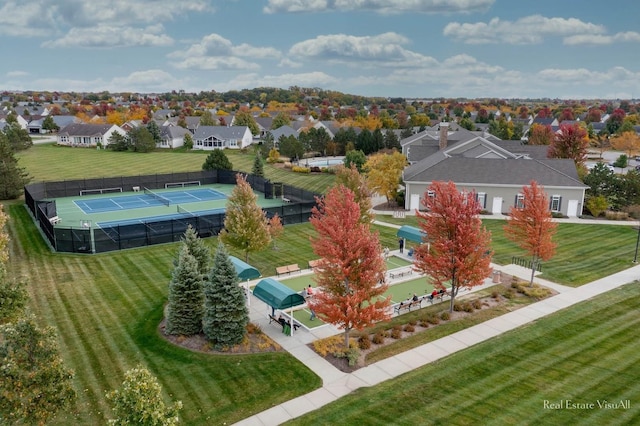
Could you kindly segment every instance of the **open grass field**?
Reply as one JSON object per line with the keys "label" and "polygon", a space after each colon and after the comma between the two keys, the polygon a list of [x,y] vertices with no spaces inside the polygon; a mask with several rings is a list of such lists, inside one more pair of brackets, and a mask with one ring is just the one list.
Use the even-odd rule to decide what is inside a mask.
{"label": "open grass field", "polygon": [[[148,174],[195,171],[201,170],[202,166],[210,152],[201,151],[161,150],[149,153],[114,152],[105,150],[65,147],[52,144],[33,145],[29,150],[19,152],[16,156],[19,160],[19,165],[27,170],[34,181],[50,181],[119,176],[144,175]],[[281,182],[317,193],[323,193],[334,182],[334,176],[329,174],[308,174],[294,173],[269,164],[264,164],[265,177],[275,182]],[[245,153],[238,150],[224,150],[236,171],[251,172],[255,156],[252,149]]]}
{"label": "open grass field", "polygon": [[[537,321],[531,324],[374,387],[361,389],[327,406],[287,423],[292,425],[377,424],[517,425],[524,424],[569,425],[640,424],[640,353],[637,349],[637,331],[640,326],[640,294],[637,282]],[[567,400],[577,403],[593,403],[594,409],[566,409]],[[629,401],[631,408],[599,408],[606,402],[614,404]],[[565,407],[561,409],[544,408],[562,401]]]}

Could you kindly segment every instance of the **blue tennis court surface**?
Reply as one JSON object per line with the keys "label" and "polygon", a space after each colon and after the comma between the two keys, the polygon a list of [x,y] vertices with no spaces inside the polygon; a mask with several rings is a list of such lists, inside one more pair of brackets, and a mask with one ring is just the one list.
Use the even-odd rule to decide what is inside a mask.
{"label": "blue tennis court surface", "polygon": [[184,190],[167,192],[154,191],[160,198],[145,193],[141,193],[133,195],[118,196],[106,198],[92,198],[84,200],[78,200],[74,201],[77,207],[81,209],[85,214],[100,213],[123,210],[163,206],[161,205],[181,204],[185,204],[203,201],[212,201],[225,199],[226,195],[213,189],[207,188],[200,189]]}
{"label": "blue tennis court surface", "polygon": [[95,223],[101,228],[106,228],[136,224],[147,222],[153,222],[166,221],[174,219],[186,219],[197,216],[201,216],[221,213],[225,213],[225,208],[216,208],[218,209],[213,209],[188,213],[176,213],[164,215],[152,216],[136,219],[124,219],[111,221],[99,222]]}

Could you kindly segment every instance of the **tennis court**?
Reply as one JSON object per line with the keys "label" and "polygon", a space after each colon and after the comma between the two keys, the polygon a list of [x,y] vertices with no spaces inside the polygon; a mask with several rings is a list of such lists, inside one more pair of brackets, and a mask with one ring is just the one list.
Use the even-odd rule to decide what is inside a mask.
{"label": "tennis court", "polygon": [[145,188],[144,192],[125,195],[115,196],[109,195],[105,198],[97,198],[79,199],[74,201],[75,205],[79,208],[86,214],[111,212],[120,210],[137,209],[150,207],[167,206],[174,204],[185,204],[197,202],[227,199],[226,195],[211,188],[204,188],[202,189],[151,191]]}
{"label": "tennis court", "polygon": [[[227,201],[235,185],[215,184],[199,186],[146,190],[141,187],[139,191],[120,192],[86,193],[80,196],[56,198],[57,213],[61,220],[56,226],[65,227],[86,228],[122,226],[175,219],[179,220],[200,216],[224,213]],[[280,199],[266,199],[262,193],[257,192],[259,205],[264,208],[281,206],[285,203]]]}

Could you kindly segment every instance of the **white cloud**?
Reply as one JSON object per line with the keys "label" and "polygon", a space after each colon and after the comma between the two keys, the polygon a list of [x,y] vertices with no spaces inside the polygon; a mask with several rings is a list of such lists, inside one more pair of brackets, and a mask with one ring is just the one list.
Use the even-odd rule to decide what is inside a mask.
{"label": "white cloud", "polygon": [[287,88],[292,86],[311,87],[325,87],[332,86],[336,83],[337,79],[323,72],[298,73],[298,74],[291,73],[276,75],[266,75],[262,76],[254,73],[239,75],[225,83],[219,84],[216,90],[238,90],[249,87],[274,87]]}
{"label": "white cloud", "polygon": [[283,12],[288,13],[338,11],[371,11],[383,14],[418,13],[470,13],[487,11],[496,0],[374,0],[269,0],[268,5],[263,8],[264,13],[276,13]]}
{"label": "white cloud", "polygon": [[284,58],[279,62],[278,67],[295,68],[299,68],[303,66],[302,62],[297,62],[292,60],[288,58]]}
{"label": "white cloud", "polygon": [[563,41],[564,45],[580,45],[584,44],[591,45],[608,45],[617,42],[640,42],[640,33],[631,31],[629,32],[621,32],[614,35],[577,35],[565,37]]}
{"label": "white cloud", "polygon": [[46,36],[51,33],[55,20],[52,16],[52,8],[46,6],[43,1],[31,1],[27,0],[18,2],[18,1],[5,1],[0,8],[0,35],[5,35],[17,37],[37,37]]}
{"label": "white cloud", "polygon": [[28,86],[16,85],[17,89],[28,90],[51,90],[85,92],[98,92],[102,91],[119,92],[127,91],[147,93],[152,92],[162,92],[169,91],[179,88],[188,88],[188,81],[178,79],[165,71],[154,69],[156,70],[137,71],[122,77],[115,77],[110,80],[99,78],[90,80],[48,78],[36,79],[28,82]]}
{"label": "white cloud", "polygon": [[29,75],[29,73],[25,71],[15,70],[17,71],[10,71],[6,73],[6,76],[9,78],[20,77],[24,77]]}
{"label": "white cloud", "polygon": [[289,51],[289,56],[294,59],[307,58],[336,63],[344,63],[356,66],[361,66],[365,65],[390,67],[426,65],[434,62],[433,58],[407,50],[402,45],[410,43],[407,37],[390,32],[374,36],[354,36],[342,34],[324,35],[297,43]]}
{"label": "white cloud", "polygon": [[239,45],[235,45],[229,40],[217,34],[209,34],[196,43],[186,49],[172,52],[167,55],[169,58],[174,60],[173,65],[182,69],[189,68],[204,69],[208,70],[217,69],[228,69],[251,70],[260,68],[257,63],[243,59],[245,57],[253,59],[272,59],[277,60],[283,55],[276,49],[268,47],[257,47],[244,43]]}
{"label": "white cloud", "polygon": [[79,28],[91,28],[105,24],[117,27],[136,27],[156,24],[173,20],[177,17],[194,12],[213,12],[212,0],[115,0],[109,1],[57,0],[53,2],[46,0],[6,0],[0,3],[0,35],[8,35],[18,37],[44,37]]}
{"label": "white cloud", "polygon": [[549,18],[538,15],[532,15],[513,21],[504,21],[494,17],[487,23],[482,22],[474,23],[463,23],[453,22],[446,25],[443,31],[444,35],[457,41],[469,44],[504,43],[509,44],[530,44],[541,43],[544,37],[551,36],[596,35],[607,33],[604,26],[582,21],[575,18]]}
{"label": "white cloud", "polygon": [[42,47],[55,48],[77,47],[94,48],[129,47],[134,46],[168,46],[173,44],[173,39],[166,35],[160,33],[164,30],[161,24],[150,26],[146,28],[135,28],[117,27],[102,24],[91,28],[73,28],[62,38],[42,43]]}
{"label": "white cloud", "polygon": [[213,10],[209,0],[183,0],[179,1],[171,0],[120,0],[108,1],[65,0],[56,2],[55,10],[57,17],[69,26],[92,26],[98,23],[117,23],[124,26],[142,23],[146,24],[170,21],[178,16],[193,12],[201,12]]}

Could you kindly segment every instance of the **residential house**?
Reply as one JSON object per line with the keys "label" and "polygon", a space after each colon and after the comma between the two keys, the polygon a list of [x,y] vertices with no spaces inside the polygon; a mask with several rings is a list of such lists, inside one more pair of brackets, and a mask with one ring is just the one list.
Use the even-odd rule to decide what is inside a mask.
{"label": "residential house", "polygon": [[184,146],[184,136],[187,134],[191,134],[188,130],[179,126],[164,126],[160,128],[161,142],[155,145],[159,148],[178,148]]}
{"label": "residential house", "polygon": [[62,145],[78,147],[93,147],[100,146],[105,147],[109,144],[109,139],[115,132],[125,136],[127,133],[118,126],[114,124],[98,124],[74,123],[66,126],[59,131],[57,135],[57,144]]}
{"label": "residential house", "polygon": [[235,149],[245,148],[252,144],[253,140],[252,134],[247,126],[199,126],[194,135],[194,145],[193,149],[198,150],[211,150],[228,148]]}
{"label": "residential house", "polygon": [[[410,145],[402,141],[403,153],[406,147],[410,152],[414,150],[413,163],[402,172],[406,190],[405,201],[405,208],[411,210],[424,209],[423,202],[425,196],[429,196],[428,187],[435,181],[453,181],[460,190],[474,191],[483,209],[494,214],[508,213],[511,206],[517,206],[523,203],[522,187],[534,180],[543,187],[550,200],[550,211],[574,218],[581,214],[584,203],[584,195],[587,188],[579,179],[575,163],[569,159],[546,159],[544,151],[547,147],[538,147],[522,145],[517,141],[501,141],[482,136],[449,134],[446,123],[441,123],[437,149],[433,148],[432,139],[426,138],[427,147],[417,144]],[[418,160],[417,155],[419,151],[425,156]]]}

